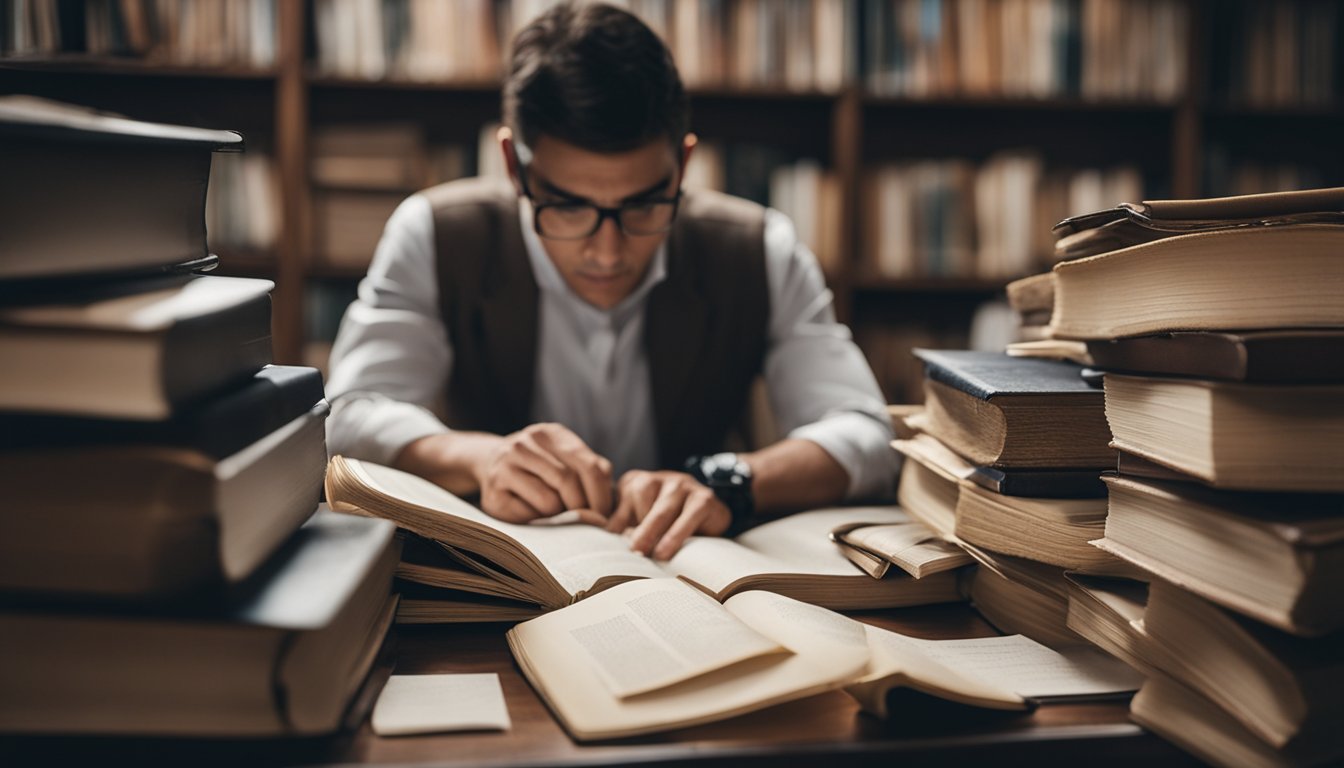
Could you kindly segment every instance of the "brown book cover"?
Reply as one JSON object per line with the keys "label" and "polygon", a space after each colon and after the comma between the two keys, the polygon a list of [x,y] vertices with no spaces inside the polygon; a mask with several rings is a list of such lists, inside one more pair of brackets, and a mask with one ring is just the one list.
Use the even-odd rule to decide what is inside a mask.
{"label": "brown book cover", "polygon": [[1112,371],[1250,382],[1295,383],[1344,381],[1344,330],[1291,330],[1227,332],[1180,332],[1122,339],[1088,341],[1087,349],[1095,367]]}

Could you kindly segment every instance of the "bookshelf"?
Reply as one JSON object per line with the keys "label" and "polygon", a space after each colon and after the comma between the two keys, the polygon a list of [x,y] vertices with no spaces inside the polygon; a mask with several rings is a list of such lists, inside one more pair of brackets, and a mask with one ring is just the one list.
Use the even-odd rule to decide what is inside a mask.
{"label": "bookshelf", "polygon": [[[753,0],[628,2],[635,11],[665,13],[666,30],[707,29],[704,9],[720,8],[727,25],[694,48],[714,66],[684,67],[692,100],[692,127],[706,143],[767,147],[772,158],[815,162],[835,177],[841,213],[831,235],[835,257],[826,263],[839,314],[861,339],[880,336],[897,345],[964,342],[971,311],[1000,291],[1008,277],[937,273],[885,274],[874,266],[881,256],[863,216],[870,196],[867,181],[882,166],[957,160],[974,174],[1003,152],[1029,152],[1045,169],[1137,168],[1145,195],[1184,197],[1249,191],[1245,186],[1289,183],[1344,184],[1344,163],[1333,149],[1344,126],[1344,101],[1340,100],[1344,12],[1312,10],[1321,4],[1292,2],[1296,12],[1286,38],[1254,42],[1243,31],[1264,12],[1265,0],[1238,0],[1227,13],[1214,0],[1080,0],[1055,4],[1082,14],[1136,4],[1152,17],[1175,10],[1186,14],[1167,66],[1184,69],[1179,87],[1148,95],[1059,79],[989,92],[967,82],[874,79],[872,23],[900,24],[872,9],[907,5],[862,0],[813,0],[820,28],[834,30],[838,8],[852,29],[836,33],[842,45],[809,47],[815,58],[803,71],[771,72],[771,62],[780,62],[780,45],[745,63],[734,51],[745,22],[767,5]],[[222,272],[276,280],[274,331],[277,362],[301,362],[309,333],[314,289],[349,295],[361,267],[331,263],[316,251],[315,199],[325,190],[311,179],[313,135],[326,127],[361,122],[413,122],[431,139],[475,148],[482,126],[499,118],[498,82],[477,68],[443,70],[466,73],[450,79],[362,78],[324,65],[316,51],[322,0],[278,0],[251,8],[274,8],[273,58],[271,63],[194,64],[184,60],[20,51],[0,37],[0,93],[30,93],[167,122],[237,129],[275,161],[279,223],[272,248],[219,248]],[[1278,80],[1256,81],[1255,99],[1237,81],[1279,47],[1309,38],[1313,59],[1299,61],[1298,72],[1270,66]],[[944,34],[982,34],[958,26],[993,0],[944,0],[922,6],[939,8]],[[545,4],[529,0],[493,4],[529,16]],[[893,400],[917,394],[878,372]],[[1256,47],[1236,64],[1237,41]],[[898,353],[866,348],[872,359]]]}

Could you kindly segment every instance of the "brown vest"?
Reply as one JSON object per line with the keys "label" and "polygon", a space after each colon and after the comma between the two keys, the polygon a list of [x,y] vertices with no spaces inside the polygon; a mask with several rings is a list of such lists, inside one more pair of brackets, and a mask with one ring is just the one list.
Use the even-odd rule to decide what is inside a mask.
{"label": "brown vest", "polygon": [[[666,468],[679,468],[687,456],[722,451],[726,437],[743,416],[751,384],[762,368],[768,339],[769,299],[765,268],[763,207],[718,193],[698,192],[684,196],[674,228],[667,240],[667,277],[650,291],[646,307],[644,342],[648,355],[660,463]],[[508,434],[530,424],[538,338],[538,289],[523,242],[516,195],[506,186],[473,178],[441,185],[424,192],[433,208],[441,312],[454,353],[446,398],[447,421],[450,427]]]}

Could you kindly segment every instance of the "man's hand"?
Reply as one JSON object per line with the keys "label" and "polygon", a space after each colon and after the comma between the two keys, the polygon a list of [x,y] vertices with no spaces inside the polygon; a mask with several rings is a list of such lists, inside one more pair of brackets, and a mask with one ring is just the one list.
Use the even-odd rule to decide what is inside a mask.
{"label": "man's hand", "polygon": [[425,477],[459,495],[480,491],[483,511],[506,522],[523,523],[569,510],[579,510],[582,521],[603,527],[612,513],[612,469],[609,461],[591,450],[575,433],[558,424],[536,424],[506,436],[477,432],[459,431],[429,436],[412,442],[395,458],[394,467]]}
{"label": "man's hand", "polygon": [[688,537],[694,534],[721,535],[731,526],[731,513],[710,489],[684,472],[631,470],[622,475],[619,482],[619,503],[607,526],[607,530],[620,531],[634,525],[632,549],[661,560],[669,559],[677,552]]}
{"label": "man's hand", "polygon": [[586,522],[604,526],[612,511],[612,467],[610,461],[592,451],[582,439],[562,425],[542,422],[501,438],[482,456],[474,471],[481,489],[481,507],[489,514],[506,522],[523,523],[542,517],[549,517],[567,510],[580,510]]}

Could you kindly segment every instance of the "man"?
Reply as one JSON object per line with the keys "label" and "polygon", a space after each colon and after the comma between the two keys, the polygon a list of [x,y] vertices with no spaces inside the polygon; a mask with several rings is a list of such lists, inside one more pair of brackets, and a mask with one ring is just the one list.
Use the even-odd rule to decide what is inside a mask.
{"label": "man", "polygon": [[[783,215],[722,194],[681,192],[681,182],[696,139],[687,133],[686,97],[668,50],[636,17],[610,6],[561,4],[536,19],[516,37],[504,97],[505,126],[498,135],[513,189],[472,180],[444,184],[411,197],[392,215],[356,301],[345,316],[332,355],[330,451],[401,467],[461,494],[480,492],[482,509],[503,521],[522,522],[579,509],[583,520],[618,531],[633,528],[631,548],[665,560],[692,534],[721,535],[768,515],[890,493],[894,480],[891,431],[874,378],[845,327],[837,324],[819,266]],[[783,441],[749,454],[722,454],[725,437],[742,415],[751,382],[763,374]],[[427,409],[446,393],[446,425]]]}

